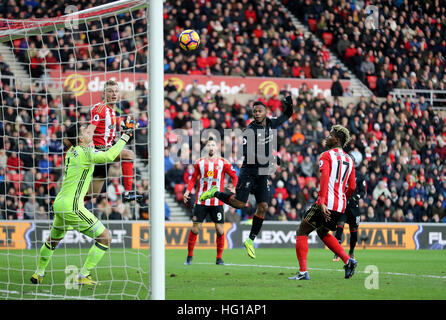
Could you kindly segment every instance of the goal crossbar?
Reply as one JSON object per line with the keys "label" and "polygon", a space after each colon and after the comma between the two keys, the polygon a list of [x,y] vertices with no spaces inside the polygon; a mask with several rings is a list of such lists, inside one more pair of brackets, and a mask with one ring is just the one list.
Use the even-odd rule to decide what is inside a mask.
{"label": "goal crossbar", "polygon": [[96,7],[70,13],[61,17],[42,19],[0,19],[0,42],[5,42],[30,36],[36,35],[40,35],[47,32],[56,31],[62,28],[71,26],[73,22],[84,23],[97,19],[99,16],[103,18],[125,12],[141,9],[147,6],[147,0],[120,0],[120,1],[109,3]]}

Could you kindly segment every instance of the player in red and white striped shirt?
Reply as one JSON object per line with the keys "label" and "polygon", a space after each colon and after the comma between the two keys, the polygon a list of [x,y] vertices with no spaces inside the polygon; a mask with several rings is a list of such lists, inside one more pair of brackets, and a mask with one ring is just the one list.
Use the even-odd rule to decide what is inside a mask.
{"label": "player in red and white striped shirt", "polygon": [[[118,129],[119,122],[115,112],[116,105],[119,100],[119,90],[118,83],[113,80],[108,80],[104,85],[104,101],[93,106],[90,112],[90,123],[88,128],[93,134],[93,142],[96,149],[101,150],[105,150],[111,147],[114,143]],[[123,200],[126,201],[138,200],[141,196],[131,192],[133,188],[133,162],[135,157],[134,152],[128,149],[123,149],[120,154],[115,160],[115,162],[121,162],[124,188]],[[90,192],[94,194],[100,194],[107,176],[107,164],[95,166]]]}
{"label": "player in red and white striped shirt", "polygon": [[319,165],[319,169],[321,174],[320,181],[320,188],[317,201],[306,213],[298,229],[296,239],[296,253],[300,268],[300,270],[294,277],[288,278],[291,280],[308,280],[310,279],[307,269],[308,236],[314,229],[327,247],[342,259],[344,263],[345,274],[345,278],[350,278],[354,273],[357,263],[353,258],[349,257],[337,240],[328,230],[335,231],[339,219],[344,212],[348,198],[355,192],[355,172],[354,163],[351,157],[342,150],[350,140],[350,133],[344,126],[336,125],[332,127],[326,142],[326,146],[329,150],[323,153],[320,158]]}
{"label": "player in red and white striped shirt", "polygon": [[189,233],[188,242],[188,254],[185,265],[190,265],[192,261],[194,248],[197,237],[202,227],[202,223],[208,214],[215,224],[216,232],[217,253],[216,264],[223,265],[222,254],[225,240],[224,235],[224,217],[223,202],[215,198],[209,199],[202,202],[199,199],[202,193],[210,189],[214,186],[218,186],[219,191],[223,191],[225,186],[225,173],[231,177],[233,187],[237,184],[238,178],[235,171],[227,160],[217,155],[218,150],[216,142],[211,136],[205,145],[209,156],[199,159],[194,165],[194,171],[188,183],[187,188],[184,194],[184,201],[186,205],[190,198],[190,194],[198,179],[198,186],[196,190],[195,205],[193,211],[193,226]]}

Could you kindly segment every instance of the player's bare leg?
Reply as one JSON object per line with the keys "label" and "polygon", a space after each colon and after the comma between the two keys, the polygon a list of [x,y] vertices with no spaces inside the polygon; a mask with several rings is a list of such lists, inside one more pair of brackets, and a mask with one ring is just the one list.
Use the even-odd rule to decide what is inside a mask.
{"label": "player's bare leg", "polygon": [[224,261],[222,259],[222,255],[224,248],[225,243],[224,224],[222,223],[215,223],[216,235],[216,246],[217,251],[216,264],[219,265],[224,265]]}
{"label": "player's bare leg", "polygon": [[120,154],[115,160],[115,162],[121,162],[122,173],[123,177],[123,182],[125,191],[123,197],[123,202],[127,202],[140,199],[144,196],[138,195],[133,190],[133,168],[135,157],[133,150],[123,149]]}
{"label": "player's bare leg", "polygon": [[188,239],[188,253],[185,263],[184,261],[184,265],[191,265],[193,258],[193,253],[197,237],[200,232],[202,228],[202,223],[198,222],[193,222],[193,226],[189,232]]}

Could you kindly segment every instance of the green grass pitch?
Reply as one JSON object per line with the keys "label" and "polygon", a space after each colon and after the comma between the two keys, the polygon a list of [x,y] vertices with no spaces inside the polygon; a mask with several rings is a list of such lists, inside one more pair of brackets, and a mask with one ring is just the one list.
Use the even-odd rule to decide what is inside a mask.
{"label": "green grass pitch", "polygon": [[[393,250],[364,250],[358,247],[356,254],[359,265],[352,279],[344,279],[343,262],[333,262],[331,251],[324,249],[309,249],[308,264],[311,281],[293,281],[286,279],[296,273],[297,261],[294,249],[267,249],[257,248],[255,260],[249,258],[243,249],[224,250],[223,256],[226,266],[215,265],[215,249],[196,249],[193,264],[189,266],[184,266],[187,250],[166,250],[166,300],[173,300],[343,300],[347,299],[364,300],[419,300],[424,299],[435,300],[446,300],[446,250],[421,250],[415,251]],[[36,259],[36,250],[13,250],[0,252],[0,299],[150,299],[149,282],[149,250],[111,249],[91,276],[101,283],[95,287],[69,288],[74,270],[66,267],[79,267],[85,259],[88,250],[69,249],[58,249],[54,255],[43,284],[38,286],[30,284],[29,279],[35,269]]]}
{"label": "green grass pitch", "polygon": [[[343,262],[332,262],[333,254],[328,249],[310,249],[308,255],[308,266],[311,280],[307,281],[287,280],[297,272],[297,257],[294,249],[265,249],[257,248],[255,261],[248,257],[244,250],[240,249],[225,250],[222,257],[227,265],[223,266],[215,265],[215,250],[195,250],[193,264],[189,266],[183,266],[187,250],[171,250],[167,252],[166,279],[166,299],[184,299],[186,294],[188,299],[228,300],[234,299],[253,300],[312,300],[353,299],[358,300],[393,299],[446,299],[446,250],[422,250],[414,251],[392,250],[356,250],[358,266],[352,279],[344,279]],[[377,275],[377,281],[370,278]]]}

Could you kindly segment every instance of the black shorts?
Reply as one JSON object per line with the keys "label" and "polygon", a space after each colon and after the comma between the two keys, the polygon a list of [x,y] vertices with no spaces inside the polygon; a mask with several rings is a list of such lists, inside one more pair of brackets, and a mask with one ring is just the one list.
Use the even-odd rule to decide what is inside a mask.
{"label": "black shorts", "polygon": [[106,163],[102,164],[95,164],[94,168],[93,177],[94,178],[106,178],[107,176],[107,172],[110,164],[105,164]]}
{"label": "black shorts", "polygon": [[222,205],[216,206],[209,206],[196,204],[194,207],[193,212],[193,222],[197,222],[202,223],[206,217],[208,214],[213,222],[216,223],[224,223],[224,212],[223,207]]}
{"label": "black shorts", "polygon": [[254,195],[256,200],[257,204],[263,202],[268,202],[269,197],[270,189],[268,182],[268,175],[258,175],[258,168],[249,169],[242,167],[239,174],[238,181],[236,188],[235,199],[246,203],[248,199],[250,193]]}
{"label": "black shorts", "polygon": [[[102,164],[95,164],[93,175],[92,174],[93,178],[106,178],[107,176],[107,172],[110,165],[110,163],[104,163]],[[102,151],[107,151],[105,150],[109,149],[104,146],[95,146],[95,149]]]}
{"label": "black shorts", "polygon": [[359,208],[355,203],[351,203],[349,202],[346,207],[346,209],[344,213],[341,217],[338,222],[338,225],[343,225],[344,223],[348,223],[350,228],[355,229],[359,228],[360,219],[360,215]]}
{"label": "black shorts", "polygon": [[319,227],[324,227],[332,231],[335,231],[338,224],[339,219],[343,214],[336,211],[330,210],[331,214],[331,219],[328,221],[326,221],[323,215],[320,205],[314,203],[306,212],[304,216],[304,220],[314,227],[316,229],[321,228]]}

